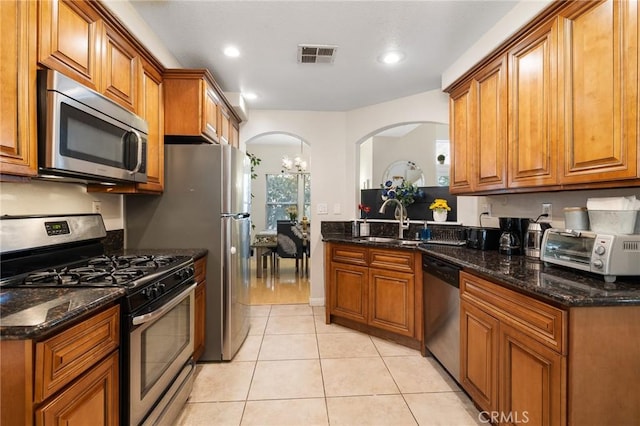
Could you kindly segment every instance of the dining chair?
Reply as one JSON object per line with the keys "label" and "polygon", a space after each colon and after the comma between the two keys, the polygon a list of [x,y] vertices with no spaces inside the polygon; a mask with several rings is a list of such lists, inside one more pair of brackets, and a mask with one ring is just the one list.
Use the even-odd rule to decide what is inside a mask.
{"label": "dining chair", "polygon": [[[275,270],[277,275],[279,272],[280,258],[292,258],[296,259],[296,273],[303,273],[308,274],[308,262],[305,261],[307,250],[307,246],[304,234],[301,227],[295,222],[289,221],[277,221],[277,240],[276,253]],[[302,268],[300,268],[300,261],[302,261]]]}

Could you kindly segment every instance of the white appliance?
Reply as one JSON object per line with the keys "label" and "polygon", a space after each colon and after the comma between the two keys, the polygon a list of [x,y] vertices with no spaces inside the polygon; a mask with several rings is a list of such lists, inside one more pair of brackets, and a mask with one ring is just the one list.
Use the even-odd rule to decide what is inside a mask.
{"label": "white appliance", "polygon": [[247,336],[249,328],[250,244],[250,160],[244,153],[229,145],[193,144],[165,145],[165,172],[166,176],[164,192],[161,196],[136,194],[125,198],[126,224],[126,248],[138,249],[149,248],[207,248],[206,327],[205,348],[200,360],[205,361],[231,360]]}
{"label": "white appliance", "polygon": [[617,275],[631,276],[640,275],[640,234],[605,234],[586,231],[578,231],[558,229],[548,229],[544,234],[542,243],[541,260],[550,263],[598,274],[603,275],[606,282],[615,282]]}

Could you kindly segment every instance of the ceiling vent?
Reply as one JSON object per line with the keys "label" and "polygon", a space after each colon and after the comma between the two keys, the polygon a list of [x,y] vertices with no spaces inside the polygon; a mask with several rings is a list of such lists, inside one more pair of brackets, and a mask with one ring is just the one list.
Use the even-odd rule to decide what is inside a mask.
{"label": "ceiling vent", "polygon": [[337,49],[337,46],[329,45],[302,45],[298,45],[298,63],[333,63]]}

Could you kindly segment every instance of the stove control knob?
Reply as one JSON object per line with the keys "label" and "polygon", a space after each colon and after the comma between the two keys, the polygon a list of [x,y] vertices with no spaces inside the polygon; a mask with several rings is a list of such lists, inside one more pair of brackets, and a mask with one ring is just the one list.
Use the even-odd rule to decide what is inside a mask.
{"label": "stove control knob", "polygon": [[157,285],[155,285],[151,290],[154,298],[156,298],[160,295],[160,291]]}
{"label": "stove control knob", "polygon": [[598,269],[602,269],[604,265],[602,261],[603,260],[597,259],[592,262],[592,264],[593,266]]}
{"label": "stove control knob", "polygon": [[157,286],[157,288],[160,294],[164,294],[165,292],[165,284],[161,283],[160,282]]}
{"label": "stove control knob", "polygon": [[605,254],[606,250],[604,246],[600,245],[599,245],[595,247],[595,253],[599,255],[601,255]]}
{"label": "stove control knob", "polygon": [[153,295],[152,294],[152,289],[150,288],[145,288],[142,292],[146,299],[152,299]]}

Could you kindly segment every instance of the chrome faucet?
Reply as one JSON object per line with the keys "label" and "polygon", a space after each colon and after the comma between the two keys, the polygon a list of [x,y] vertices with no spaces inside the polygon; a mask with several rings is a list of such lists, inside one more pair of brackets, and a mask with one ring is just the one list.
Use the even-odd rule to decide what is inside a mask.
{"label": "chrome faucet", "polygon": [[403,230],[409,228],[409,218],[407,217],[406,225],[404,222],[405,208],[401,202],[395,198],[388,198],[382,205],[379,211],[382,215],[385,211],[386,207],[390,202],[394,202],[398,204],[400,209],[399,226],[398,238],[403,240]]}

